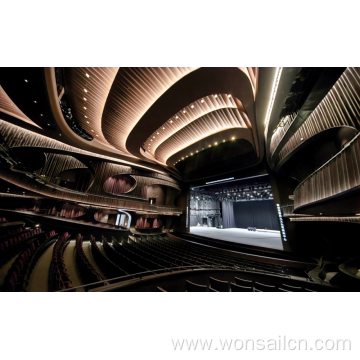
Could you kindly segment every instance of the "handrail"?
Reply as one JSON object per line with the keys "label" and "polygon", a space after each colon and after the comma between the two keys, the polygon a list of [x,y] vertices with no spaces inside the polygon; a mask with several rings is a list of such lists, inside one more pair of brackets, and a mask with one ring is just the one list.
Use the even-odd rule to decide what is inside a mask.
{"label": "handrail", "polygon": [[[85,288],[90,286],[104,284],[104,282],[110,282],[116,280],[121,280],[117,282],[120,282],[127,279],[126,278],[132,277],[132,278],[141,280],[144,276],[144,274],[150,274],[155,275],[159,272],[167,273],[166,272],[171,273],[173,269],[181,269],[179,270],[188,269],[217,269],[222,270],[226,269],[231,270],[242,270],[237,267],[233,266],[221,265],[217,265],[219,264],[213,265],[206,264],[202,265],[179,266],[170,268],[163,268],[155,270],[150,270],[133,274],[130,274],[119,277],[109,279],[105,279],[97,282],[86,284],[71,288],[57,291],[58,292],[67,292],[75,290],[81,288]],[[252,270],[248,272],[252,272],[263,273],[261,274],[276,276],[275,274],[268,274],[267,272],[259,270]],[[290,278],[290,275],[281,275],[281,277],[285,277]],[[137,278],[133,277],[138,276]]]}

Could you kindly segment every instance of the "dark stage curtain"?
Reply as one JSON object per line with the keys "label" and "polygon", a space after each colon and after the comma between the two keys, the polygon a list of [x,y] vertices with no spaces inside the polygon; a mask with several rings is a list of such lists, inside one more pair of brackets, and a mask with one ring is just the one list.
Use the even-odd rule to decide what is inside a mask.
{"label": "dark stage curtain", "polygon": [[251,201],[232,203],[234,202],[222,202],[223,220],[223,228],[240,228],[255,227],[260,229],[279,230],[279,227],[275,205],[273,200],[266,200],[262,201]]}
{"label": "dark stage curtain", "polygon": [[235,221],[233,202],[226,202],[228,201],[220,203],[222,204],[223,229],[224,228],[235,228],[237,227]]}

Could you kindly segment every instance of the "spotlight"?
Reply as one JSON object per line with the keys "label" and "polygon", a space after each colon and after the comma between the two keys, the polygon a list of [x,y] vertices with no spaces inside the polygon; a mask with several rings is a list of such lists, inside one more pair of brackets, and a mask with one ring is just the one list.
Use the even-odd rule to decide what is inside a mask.
{"label": "spotlight", "polygon": [[26,79],[23,81],[28,82],[28,80]]}
{"label": "spotlight", "polygon": [[186,113],[186,110],[183,110],[183,113]]}
{"label": "spotlight", "polygon": [[176,116],[176,119],[178,119],[178,116]]}
{"label": "spotlight", "polygon": [[85,90],[83,91],[87,93],[88,92],[87,89],[83,89]]}
{"label": "spotlight", "polygon": [[34,101],[34,103],[37,103],[37,101]]}
{"label": "spotlight", "polygon": [[89,79],[90,75],[87,73],[86,74],[86,75]]}
{"label": "spotlight", "polygon": [[194,108],[194,105],[191,105],[191,108]]}
{"label": "spotlight", "polygon": [[84,105],[84,109],[86,110],[87,109]]}
{"label": "spotlight", "polygon": [[232,137],[232,140],[235,140],[235,137]]}
{"label": "spotlight", "polygon": [[163,127],[163,131],[165,128],[166,127]]}
{"label": "spotlight", "polygon": [[219,143],[215,142],[215,146],[216,145]]}
{"label": "spotlight", "polygon": [[231,96],[231,94],[229,94],[228,97],[229,99]]}
{"label": "spotlight", "polygon": [[89,121],[86,122],[89,124]]}
{"label": "spotlight", "polygon": [[202,98],[201,103],[204,103],[204,99],[203,100]]}
{"label": "spotlight", "polygon": [[173,123],[172,119],[170,122],[171,123]]}
{"label": "spotlight", "polygon": [[86,101],[88,100],[84,97],[83,99]]}
{"label": "spotlight", "polygon": [[216,99],[218,95],[216,93],[215,97]]}

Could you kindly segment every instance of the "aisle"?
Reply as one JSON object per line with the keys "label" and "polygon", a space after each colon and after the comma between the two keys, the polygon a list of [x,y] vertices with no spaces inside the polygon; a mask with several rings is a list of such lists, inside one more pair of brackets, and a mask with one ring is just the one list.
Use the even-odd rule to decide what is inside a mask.
{"label": "aisle", "polygon": [[[71,240],[67,246],[64,252],[64,260],[67,271],[69,277],[72,282],[72,286],[75,287],[85,284],[81,281],[80,271],[77,264],[75,248],[76,242],[75,240]],[[86,291],[84,290],[86,289],[82,288],[80,289],[76,289],[77,292],[82,291]]]}
{"label": "aisle", "polygon": [[51,262],[54,245],[55,243],[46,249],[44,253],[43,253],[33,269],[26,289],[27,292],[45,292],[49,291],[48,286],[49,270]]}
{"label": "aisle", "polygon": [[89,261],[97,271],[102,277],[104,279],[108,278],[106,277],[98,266],[94,259],[92,254],[91,249],[90,241],[83,241],[83,248],[85,255]]}
{"label": "aisle", "polygon": [[19,254],[17,254],[12,258],[0,268],[0,286],[2,286],[4,282],[4,278],[5,278],[8,272],[8,271],[11,267],[11,266],[14,262]]}

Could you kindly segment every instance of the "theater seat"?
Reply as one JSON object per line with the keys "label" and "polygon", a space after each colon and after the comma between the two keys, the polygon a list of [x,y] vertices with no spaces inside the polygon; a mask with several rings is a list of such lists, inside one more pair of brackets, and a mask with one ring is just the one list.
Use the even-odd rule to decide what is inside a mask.
{"label": "theater seat", "polygon": [[224,292],[229,292],[229,285],[228,281],[223,281],[210,277],[210,280],[211,288],[217,290],[215,291]]}
{"label": "theater seat", "polygon": [[160,287],[157,287],[157,291],[160,292],[167,292],[167,291]]}
{"label": "theater seat", "polygon": [[238,286],[239,285],[247,287],[253,286],[253,281],[251,280],[242,279],[237,277],[235,277],[235,282]]}
{"label": "theater seat", "polygon": [[232,292],[253,292],[253,288],[250,286],[243,286],[232,283],[230,283],[231,291]]}
{"label": "theater seat", "polygon": [[276,291],[276,287],[271,285],[262,284],[262,283],[255,282],[254,287],[254,291],[263,292],[272,292]]}
{"label": "theater seat", "polygon": [[186,284],[187,292],[207,292],[207,286],[205,285],[201,285],[193,283],[187,280],[186,279]]}
{"label": "theater seat", "polygon": [[282,288],[288,290],[288,291],[297,292],[301,292],[303,291],[302,287],[299,287],[286,284],[282,284]]}

